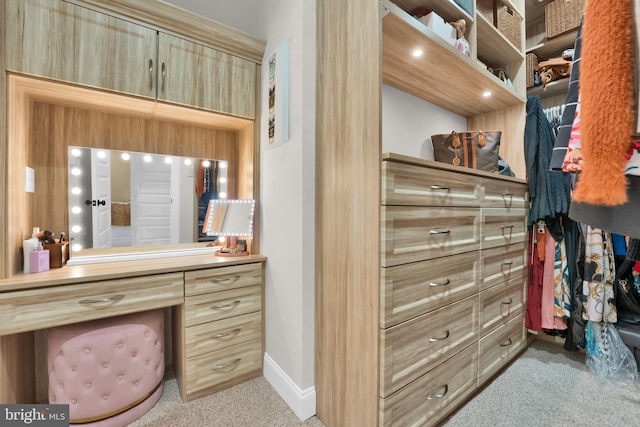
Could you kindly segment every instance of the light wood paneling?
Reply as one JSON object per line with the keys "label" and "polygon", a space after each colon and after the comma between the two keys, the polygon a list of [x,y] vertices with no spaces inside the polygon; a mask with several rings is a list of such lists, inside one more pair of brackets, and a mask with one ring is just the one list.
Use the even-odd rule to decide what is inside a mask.
{"label": "light wood paneling", "polygon": [[526,179],[526,166],[524,156],[524,132],[526,120],[526,108],[524,102],[514,106],[467,118],[467,129],[480,130],[502,130],[500,149],[500,154],[509,164],[516,177],[522,179]]}
{"label": "light wood paneling", "polygon": [[525,304],[526,298],[525,294],[526,290],[526,276],[521,276],[504,283],[485,290],[480,293],[480,322],[481,336],[485,334],[511,318],[522,309]]}
{"label": "light wood paneling", "polygon": [[480,277],[479,251],[472,251],[467,253],[420,262],[407,264],[381,269],[380,322],[380,328],[387,328],[422,314],[477,293],[479,289]]}
{"label": "light wood paneling", "polygon": [[262,266],[260,262],[227,267],[189,272],[185,272],[185,296],[192,296],[205,293],[229,290],[258,284],[262,283]]}
{"label": "light wood paneling", "polygon": [[527,248],[526,242],[525,242],[488,249],[484,249],[481,253],[481,269],[480,290],[483,290],[516,277],[526,275],[527,269],[527,262],[526,258]]}
{"label": "light wood paneling", "polygon": [[159,69],[158,86],[158,99],[162,100],[250,118],[256,117],[255,91],[256,81],[255,77],[256,63],[221,52],[214,49],[166,34],[160,32],[158,46],[158,65]]}
{"label": "light wood paneling", "polygon": [[528,231],[526,225],[526,209],[482,208],[482,249],[505,245],[523,242],[527,240],[528,236]]}
{"label": "light wood paneling", "polygon": [[262,60],[266,42],[248,34],[161,1],[153,0],[137,0],[133,3],[129,0],[65,0],[71,3],[82,5],[135,22],[161,29],[166,32],[214,47],[219,50],[253,61],[259,64]]}
{"label": "light wood paneling", "polygon": [[412,262],[430,259],[479,249],[481,237],[480,208],[452,208],[404,206],[383,206],[381,212],[384,229],[382,236],[381,266],[386,267]]}
{"label": "light wood paneling", "polygon": [[379,3],[366,0],[329,0],[317,2],[317,7],[316,156],[316,345],[315,371],[317,416],[324,424],[333,427],[362,425],[373,426],[377,423],[378,390],[379,253],[380,209],[381,94],[380,11]]}
{"label": "light wood paneling", "polygon": [[62,325],[181,304],[184,300],[183,279],[182,273],[147,276],[53,287],[48,289],[43,299],[43,289],[37,289],[0,293],[0,334],[5,335],[46,328],[52,326],[52,318],[56,325]]}
{"label": "light wood paneling", "polygon": [[380,421],[379,425],[387,427],[400,426],[434,426],[454,408],[461,403],[477,389],[478,355],[477,346],[475,343],[464,350],[432,371],[422,376],[398,392],[385,399],[380,398]]}
{"label": "light wood paneling", "polygon": [[[7,125],[8,106],[7,89],[7,76],[5,72],[6,54],[0,54],[0,165],[3,165],[4,172],[0,171],[0,188],[5,189],[0,198],[0,237],[0,242],[6,242],[8,237],[7,228],[9,202],[7,196],[7,145],[7,138],[8,134]],[[6,249],[4,245],[0,245],[0,279],[6,277],[11,269],[10,260],[6,253]],[[0,30],[0,52],[6,52],[6,31]],[[6,1],[0,4],[0,22],[5,22],[6,10]],[[0,395],[0,401],[3,401]]]}
{"label": "light wood paneling", "polygon": [[380,397],[387,397],[418,377],[432,369],[445,360],[477,340],[479,331],[478,317],[479,304],[477,295],[413,319],[407,322],[385,330],[381,330],[380,335],[381,352],[380,357]]}
{"label": "light wood paneling", "polygon": [[30,332],[26,333],[4,336],[0,336],[0,378],[2,379],[0,389],[0,400],[3,404],[22,403],[22,404],[35,402],[35,374],[34,367],[35,363],[34,352],[34,334]]}
{"label": "light wood paneling", "polygon": [[191,357],[217,350],[248,341],[261,340],[263,327],[262,318],[262,312],[260,311],[225,319],[186,328],[186,352]]}
{"label": "light wood paneling", "polygon": [[185,301],[186,305],[185,318],[187,327],[195,325],[241,315],[261,310],[262,302],[261,298],[260,285],[245,287],[233,290],[217,292],[190,297],[186,297]]}
{"label": "light wood paneling", "polygon": [[156,93],[155,80],[155,67],[149,72],[149,60],[156,61],[156,30],[118,19],[61,1],[37,0],[9,0],[9,13],[7,17],[8,51],[7,69],[67,81],[154,98]]}
{"label": "light wood paneling", "polygon": [[479,381],[483,383],[499,370],[521,350],[526,344],[526,330],[524,327],[524,310],[515,317],[479,341],[478,350],[479,361],[478,366]]}
{"label": "light wood paneling", "polygon": [[519,183],[515,183],[486,179],[482,179],[482,185],[484,188],[483,207],[491,207],[507,209],[521,209],[529,207],[528,188]]}

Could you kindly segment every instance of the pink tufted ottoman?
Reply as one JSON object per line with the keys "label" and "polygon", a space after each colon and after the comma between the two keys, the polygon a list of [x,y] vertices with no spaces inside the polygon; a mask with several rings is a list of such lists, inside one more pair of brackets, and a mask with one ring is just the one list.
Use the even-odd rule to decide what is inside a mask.
{"label": "pink tufted ottoman", "polygon": [[69,404],[70,423],[104,427],[124,426],[139,418],[151,409],[162,395],[164,370],[163,336],[163,309],[150,311],[51,328],[48,335],[49,404]]}

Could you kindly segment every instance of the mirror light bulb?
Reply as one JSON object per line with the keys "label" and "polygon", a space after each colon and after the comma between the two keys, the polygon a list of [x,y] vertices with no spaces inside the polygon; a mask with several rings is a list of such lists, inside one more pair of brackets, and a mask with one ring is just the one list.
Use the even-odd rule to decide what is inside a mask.
{"label": "mirror light bulb", "polygon": [[72,232],[77,233],[78,233],[82,230],[81,226],[77,225],[74,225],[72,228]]}
{"label": "mirror light bulb", "polygon": [[150,163],[152,161],[152,157],[149,155],[145,155],[143,158],[144,161],[148,163]]}
{"label": "mirror light bulb", "polygon": [[75,214],[79,214],[81,212],[81,208],[77,206],[73,206],[75,207],[72,207],[72,213]]}
{"label": "mirror light bulb", "polygon": [[227,182],[226,178],[222,177],[219,180],[220,183],[223,184]]}
{"label": "mirror light bulb", "polygon": [[164,162],[167,164],[171,164],[172,162],[172,158],[170,157],[165,157]]}
{"label": "mirror light bulb", "polygon": [[227,163],[226,161],[222,161],[219,163],[219,167],[222,169],[228,168],[227,167]]}
{"label": "mirror light bulb", "polygon": [[122,153],[121,155],[121,159],[126,161],[130,159],[130,154],[128,153]]}
{"label": "mirror light bulb", "polygon": [[107,156],[105,152],[101,150],[102,151],[98,151],[96,155],[98,156],[96,157],[103,159],[107,157],[105,156]]}
{"label": "mirror light bulb", "polygon": [[203,167],[209,167],[210,165],[210,161],[208,160],[204,160],[202,163]]}
{"label": "mirror light bulb", "polygon": [[227,195],[226,196],[226,192],[221,192],[220,191],[219,196],[222,199],[226,199]]}
{"label": "mirror light bulb", "polygon": [[80,168],[76,167],[73,167],[71,170],[71,174],[75,176],[77,176],[81,174],[81,172]]}
{"label": "mirror light bulb", "polygon": [[71,150],[71,154],[75,157],[79,157],[81,154],[81,150],[80,150],[76,148],[75,148]]}
{"label": "mirror light bulb", "polygon": [[80,251],[82,248],[83,247],[79,244],[75,244],[72,246],[72,250],[75,251]]}
{"label": "mirror light bulb", "polygon": [[188,166],[192,164],[192,163],[191,159],[185,159],[184,162],[184,164]]}
{"label": "mirror light bulb", "polygon": [[73,195],[79,195],[81,193],[81,189],[78,187],[73,187],[71,191]]}

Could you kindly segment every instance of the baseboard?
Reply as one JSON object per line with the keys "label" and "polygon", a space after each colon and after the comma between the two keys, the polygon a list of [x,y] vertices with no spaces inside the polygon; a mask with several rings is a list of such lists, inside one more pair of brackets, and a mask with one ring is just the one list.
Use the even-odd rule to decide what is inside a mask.
{"label": "baseboard", "polygon": [[304,390],[300,389],[266,352],[264,358],[263,375],[298,417],[302,422],[316,414],[316,396],[315,387],[310,387]]}

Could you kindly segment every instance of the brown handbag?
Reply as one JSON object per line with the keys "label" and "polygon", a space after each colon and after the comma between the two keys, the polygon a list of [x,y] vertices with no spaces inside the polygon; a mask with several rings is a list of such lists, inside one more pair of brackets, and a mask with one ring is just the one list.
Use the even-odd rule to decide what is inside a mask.
{"label": "brown handbag", "polygon": [[493,131],[489,132],[477,131],[454,132],[454,131],[449,134],[437,134],[431,136],[435,161],[491,172],[498,172],[499,148],[501,137],[501,131]]}
{"label": "brown handbag", "polygon": [[543,61],[538,64],[538,71],[544,88],[550,82],[566,77],[569,77],[571,73],[572,62],[563,58],[552,58],[546,61]]}

